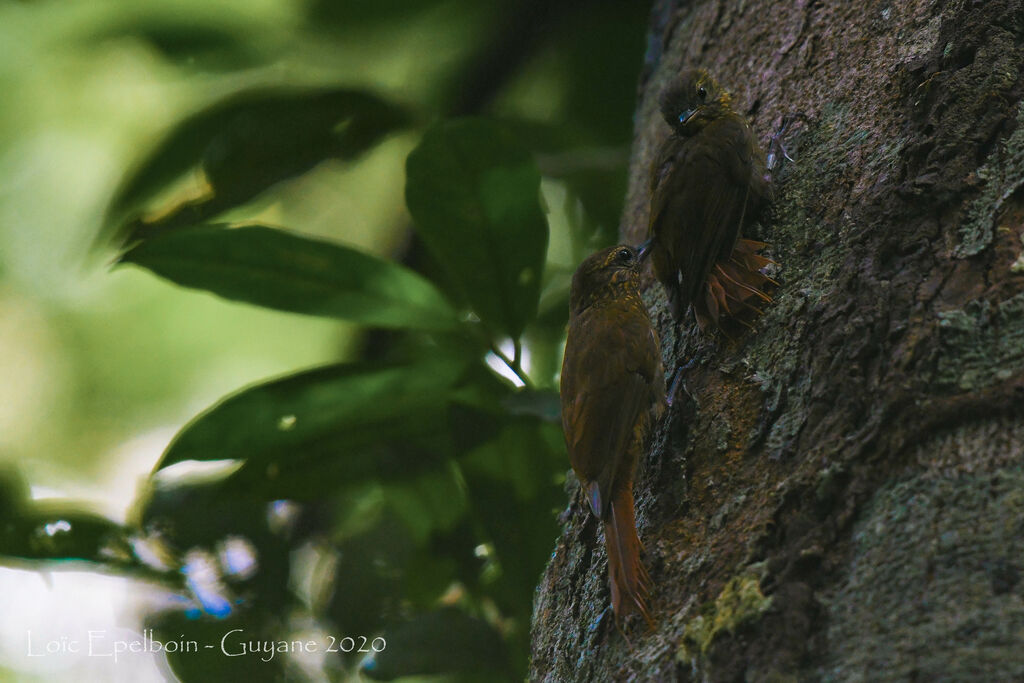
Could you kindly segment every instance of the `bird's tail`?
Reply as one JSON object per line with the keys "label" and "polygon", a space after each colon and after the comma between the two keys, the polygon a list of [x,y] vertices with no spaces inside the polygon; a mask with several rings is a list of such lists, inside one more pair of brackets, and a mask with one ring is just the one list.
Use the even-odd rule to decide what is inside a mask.
{"label": "bird's tail", "polygon": [[631,489],[628,485],[610,502],[611,514],[605,522],[605,536],[608,560],[612,607],[617,619],[621,621],[629,614],[638,613],[643,617],[649,627],[653,627],[653,621],[648,610],[647,603],[649,592],[650,578],[640,559],[641,546],[636,529],[633,498]]}
{"label": "bird's tail", "polygon": [[768,245],[762,242],[740,238],[730,256],[717,262],[707,277],[705,296],[694,303],[694,308],[698,322],[703,330],[710,325],[721,328],[725,320],[733,320],[749,327],[746,319],[761,314],[762,310],[759,306],[772,300],[764,290],[770,286],[778,286],[775,281],[763,273],[762,269],[775,263],[759,253]]}

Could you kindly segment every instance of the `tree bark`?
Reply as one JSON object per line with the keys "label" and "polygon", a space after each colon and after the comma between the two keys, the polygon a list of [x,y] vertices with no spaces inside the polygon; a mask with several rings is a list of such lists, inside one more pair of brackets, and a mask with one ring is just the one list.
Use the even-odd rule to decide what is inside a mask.
{"label": "tree bark", "polygon": [[654,632],[632,623],[623,636],[602,613],[608,604],[606,561],[599,526],[570,489],[568,519],[534,601],[531,679],[552,681],[653,680],[709,681],[1024,680],[1024,333],[1024,4],[1021,0],[834,3],[707,0],[657,3],[652,16],[652,47],[640,86],[631,174],[620,234],[631,244],[644,240],[648,217],[648,167],[668,131],[657,112],[657,97],[671,75],[686,67],[704,66],[730,91],[765,146],[785,117],[796,116],[782,137],[795,161],[776,172],[774,210],[752,236],[770,242],[780,287],[764,316],[735,342],[699,333],[693,321],[674,327],[660,286],[650,278],[644,295],[663,340],[666,368],[693,360],[675,404],[653,435],[635,485],[638,524],[653,582]]}

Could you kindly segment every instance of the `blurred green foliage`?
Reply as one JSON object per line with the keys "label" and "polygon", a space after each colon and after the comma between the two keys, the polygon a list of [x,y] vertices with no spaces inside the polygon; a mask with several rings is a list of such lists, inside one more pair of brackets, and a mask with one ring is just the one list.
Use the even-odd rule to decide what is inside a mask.
{"label": "blurred green foliage", "polygon": [[[381,651],[335,651],[318,666],[330,680],[359,675],[382,680],[431,675],[453,680],[515,680],[525,676],[533,590],[554,543],[567,466],[557,412],[557,371],[566,318],[569,274],[589,250],[613,240],[622,200],[636,76],[641,65],[646,3],[434,0],[309,0],[291,4],[287,21],[254,21],[231,3],[123,4],[134,9],[100,21],[82,9],[73,36],[88,46],[126,40],[154,51],[170,70],[207,84],[205,97],[180,113],[124,173],[109,197],[95,247],[118,249],[118,265],[140,267],[171,282],[268,309],[348,321],[367,330],[363,352],[244,388],[202,412],[173,437],[123,526],[71,504],[34,502],[15,472],[0,478],[0,557],[38,564],[73,559],[163,584],[180,597],[180,607],[146,617],[157,637],[215,642],[231,629],[244,629],[246,640],[290,641],[300,632],[385,640]],[[331,240],[318,229],[273,220],[303,213],[272,208],[300,203],[294,188],[332,167],[351,174],[370,173],[373,152],[406,139],[406,174],[380,180],[404,191],[408,212],[383,213],[369,229],[385,235],[412,228],[409,247],[395,259],[380,258],[345,240],[350,231],[367,231],[334,214]],[[286,658],[225,657],[218,651],[166,655],[180,680],[304,680],[310,673]],[[25,4],[23,15],[57,13],[56,3]],[[222,463],[214,473],[189,474],[190,463]]]}

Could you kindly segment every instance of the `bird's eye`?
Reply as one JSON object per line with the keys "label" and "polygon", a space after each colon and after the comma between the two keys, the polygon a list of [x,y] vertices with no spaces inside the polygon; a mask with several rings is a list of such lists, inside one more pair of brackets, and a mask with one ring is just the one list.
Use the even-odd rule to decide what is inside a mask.
{"label": "bird's eye", "polygon": [[702,102],[706,100],[707,94],[706,88],[702,85],[697,89],[697,94],[699,98]]}
{"label": "bird's eye", "polygon": [[616,260],[621,263],[626,264],[630,263],[633,257],[633,253],[631,250],[623,248],[618,251],[616,255]]}

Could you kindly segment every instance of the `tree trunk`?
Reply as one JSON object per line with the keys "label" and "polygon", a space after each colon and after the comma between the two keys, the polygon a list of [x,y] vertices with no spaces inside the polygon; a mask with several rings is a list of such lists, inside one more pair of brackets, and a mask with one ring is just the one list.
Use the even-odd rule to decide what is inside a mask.
{"label": "tree trunk", "polygon": [[675,404],[660,424],[640,465],[635,489],[638,525],[653,583],[654,632],[634,622],[623,636],[602,613],[608,604],[606,560],[599,524],[573,497],[562,534],[535,598],[531,678],[556,681],[637,680],[731,681],[1022,680],[1024,676],[1024,395],[1024,4],[1021,0],[834,3],[706,0],[658,3],[654,12],[652,50],[640,89],[630,181],[621,230],[625,242],[642,242],[648,223],[648,167],[668,129],[657,113],[657,97],[669,78],[683,67],[704,66],[730,91],[765,146],[785,117],[796,115],[782,137],[795,160],[776,173],[774,211],[753,236],[768,242],[781,286],[763,318],[735,342],[700,333],[691,319],[675,330],[660,286],[651,277],[644,295],[662,337],[667,368],[693,360]]}

